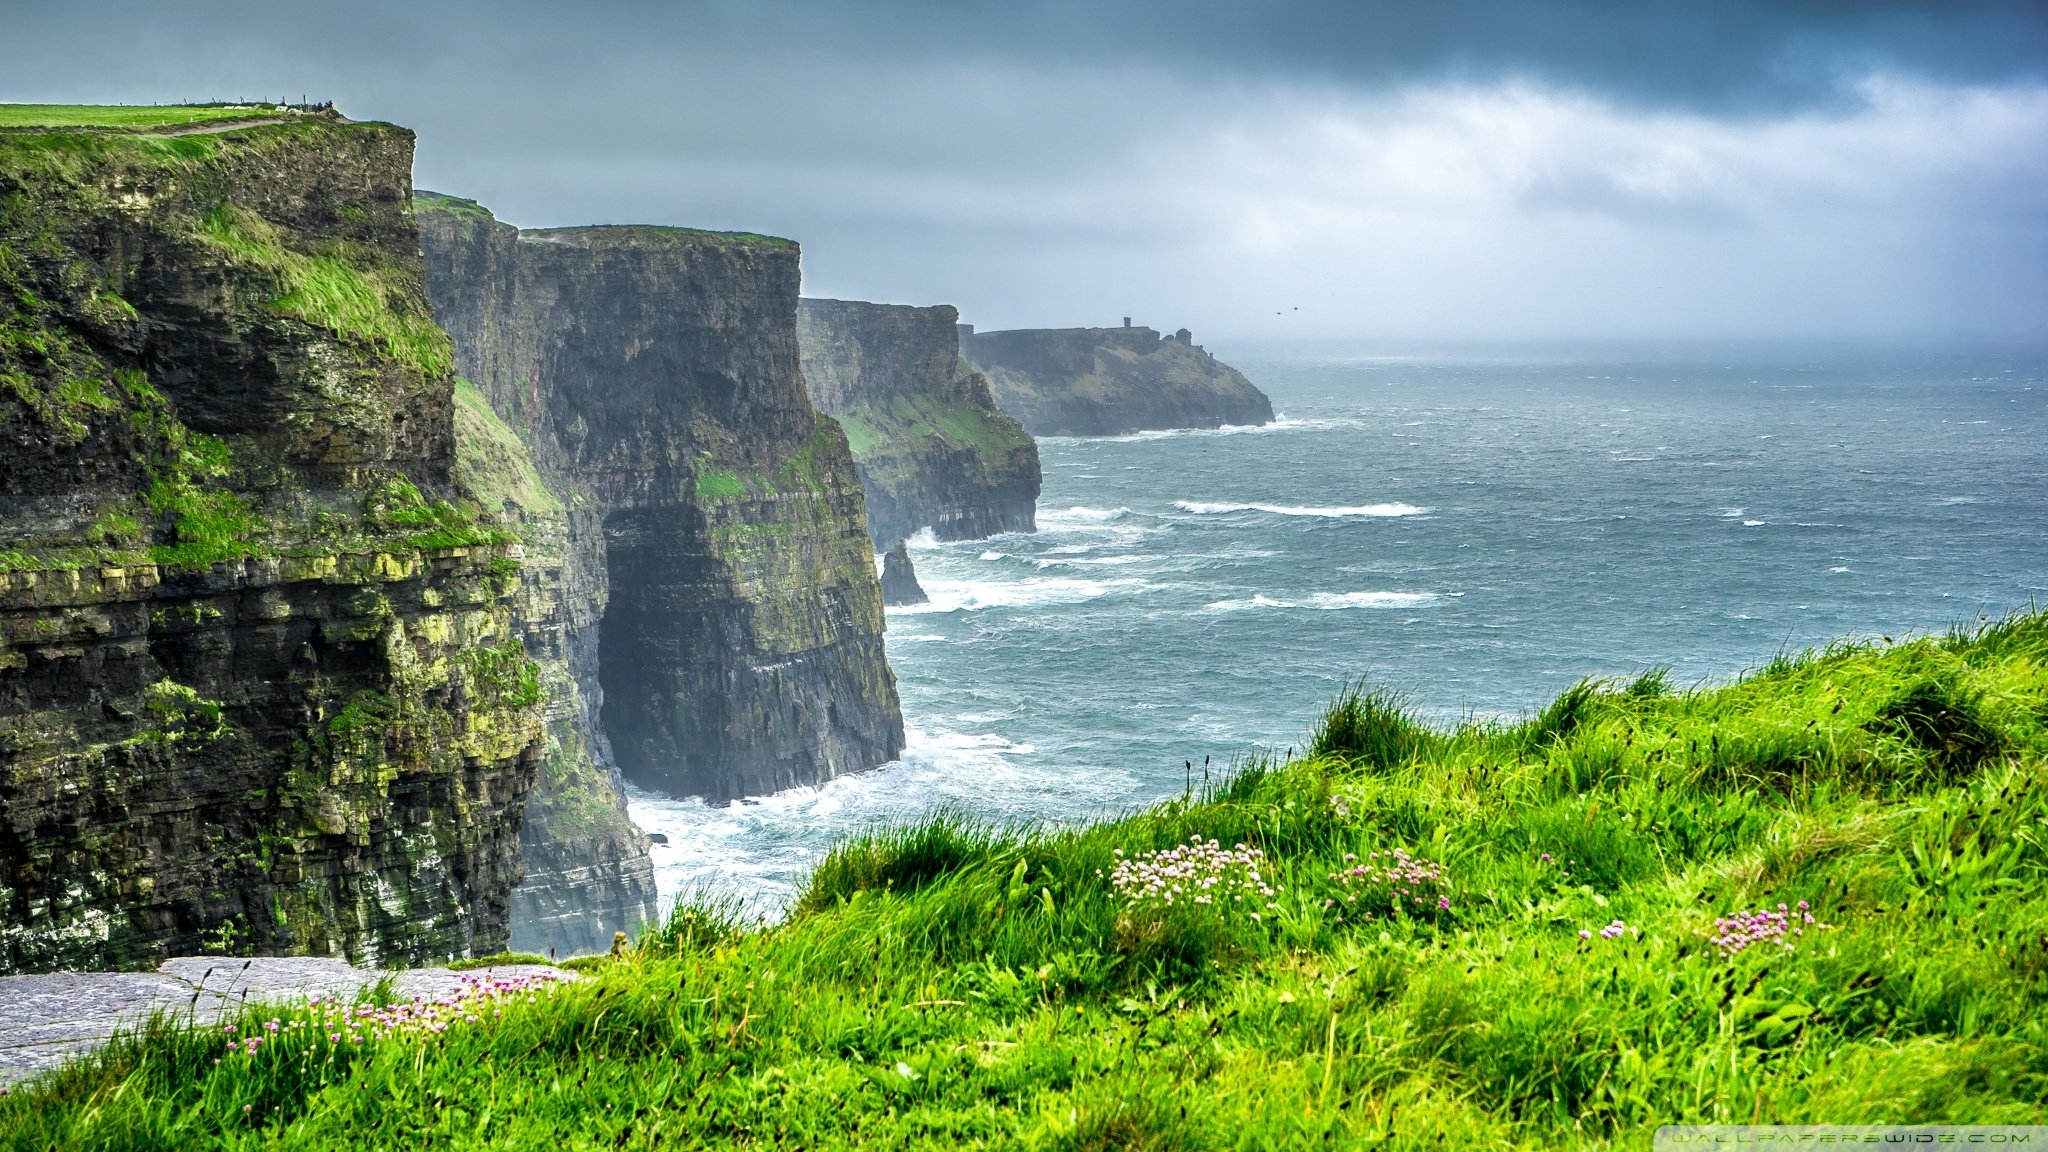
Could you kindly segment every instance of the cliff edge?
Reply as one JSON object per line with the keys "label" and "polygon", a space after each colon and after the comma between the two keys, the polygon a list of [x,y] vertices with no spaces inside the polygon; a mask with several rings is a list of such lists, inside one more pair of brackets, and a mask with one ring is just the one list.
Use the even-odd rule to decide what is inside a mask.
{"label": "cliff edge", "polygon": [[719,800],[763,794],[877,766],[898,756],[904,735],[895,684],[883,651],[881,594],[852,457],[841,427],[812,407],[800,372],[796,328],[799,251],[794,243],[774,238],[669,228],[619,226],[518,231],[469,200],[422,198],[422,238],[435,314],[454,338],[457,363],[503,420],[531,446],[533,459],[567,504],[567,564],[603,585],[604,611],[571,642],[578,682],[625,777],[652,789]]}
{"label": "cliff edge", "polygon": [[971,325],[961,325],[960,346],[967,361],[987,378],[996,402],[1036,436],[1107,436],[1146,430],[1268,424],[1274,417],[1270,400],[1242,374],[1194,344],[1186,328],[1164,338],[1153,328],[1127,325],[1120,328],[1015,330],[975,333]]}
{"label": "cliff edge", "polygon": [[957,311],[952,306],[918,307],[806,298],[799,303],[798,330],[803,373],[814,402],[844,427],[864,492],[869,531],[878,552],[929,527],[940,540],[978,539],[1004,532],[1035,530],[1035,505],[1042,483],[1037,447],[1021,423],[998,408],[985,378],[969,370],[959,354]]}
{"label": "cliff edge", "polygon": [[505,945],[523,805],[537,766],[540,732],[536,670],[509,628],[517,543],[465,501],[452,481],[451,347],[427,308],[410,199],[411,132],[324,115],[291,115],[183,136],[87,128],[0,131],[0,507],[0,971],[147,966],[173,954],[304,953],[378,966],[497,951]]}

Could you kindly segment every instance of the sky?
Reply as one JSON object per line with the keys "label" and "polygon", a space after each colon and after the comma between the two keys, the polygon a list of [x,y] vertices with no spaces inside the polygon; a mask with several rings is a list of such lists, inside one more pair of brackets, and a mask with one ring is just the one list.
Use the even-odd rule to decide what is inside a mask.
{"label": "sky", "polygon": [[139,102],[306,97],[418,130],[417,186],[476,198],[518,226],[653,223],[766,232],[803,243],[806,294],[918,304],[951,303],[981,329],[1142,323],[1226,342],[1747,338],[2048,341],[2048,1],[1502,0],[1212,0],[800,3],[784,0],[557,3],[170,3],[154,0],[0,0],[0,101]]}

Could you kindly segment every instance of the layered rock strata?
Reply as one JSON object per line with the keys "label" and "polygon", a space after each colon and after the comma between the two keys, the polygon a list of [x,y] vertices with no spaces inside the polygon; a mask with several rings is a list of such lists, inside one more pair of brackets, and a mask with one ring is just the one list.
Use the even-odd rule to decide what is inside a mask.
{"label": "layered rock strata", "polygon": [[85,130],[0,132],[0,502],[0,971],[139,966],[196,951],[318,954],[381,967],[504,948],[523,808],[541,753],[538,672],[510,630],[516,546],[453,487],[450,345],[427,308],[410,201],[411,132],[308,115],[183,137]]}
{"label": "layered rock strata", "polygon": [[604,583],[602,616],[568,639],[571,668],[625,777],[647,787],[723,800],[807,784],[886,763],[902,749],[902,724],[894,681],[883,652],[881,598],[853,461],[840,426],[817,411],[804,391],[796,335],[798,248],[788,240],[647,226],[517,231],[468,200],[422,200],[422,236],[436,315],[455,338],[458,363],[500,416],[525,439],[540,470],[567,503],[566,565]]}
{"label": "layered rock strata", "polygon": [[960,328],[961,351],[969,363],[987,377],[996,402],[1037,436],[1108,436],[1150,430],[1266,424],[1274,418],[1270,400],[1242,374],[1194,344],[1186,328],[1166,337],[1147,327],[994,331],[979,334],[966,324]]}
{"label": "layered rock strata", "polygon": [[603,951],[619,930],[631,933],[657,915],[655,879],[646,836],[630,820],[620,779],[598,725],[596,702],[581,685],[596,680],[596,628],[606,603],[604,575],[589,555],[570,550],[568,508],[535,466],[525,441],[501,419],[473,383],[458,377],[455,390],[456,480],[519,534],[523,547],[520,590],[514,601],[513,627],[538,669],[546,710],[546,744],[521,831],[524,879],[511,895],[512,946],[517,951],[562,956]]}
{"label": "layered rock strata", "polygon": [[798,330],[804,376],[814,401],[845,428],[864,493],[869,530],[878,550],[930,528],[940,540],[978,539],[1004,532],[1035,530],[1035,506],[1042,482],[1037,447],[1022,425],[999,409],[984,377],[970,370],[959,354],[957,310],[949,306],[917,307],[807,298],[798,305]]}

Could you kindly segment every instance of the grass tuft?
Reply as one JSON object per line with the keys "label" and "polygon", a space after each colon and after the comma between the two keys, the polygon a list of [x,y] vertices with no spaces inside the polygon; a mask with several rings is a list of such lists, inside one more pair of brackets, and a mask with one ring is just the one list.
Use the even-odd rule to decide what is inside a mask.
{"label": "grass tuft", "polygon": [[1413,759],[1429,746],[1433,734],[1411,717],[1400,698],[1390,690],[1348,686],[1326,710],[1311,737],[1307,753],[1312,757],[1334,756],[1383,769],[1397,768]]}

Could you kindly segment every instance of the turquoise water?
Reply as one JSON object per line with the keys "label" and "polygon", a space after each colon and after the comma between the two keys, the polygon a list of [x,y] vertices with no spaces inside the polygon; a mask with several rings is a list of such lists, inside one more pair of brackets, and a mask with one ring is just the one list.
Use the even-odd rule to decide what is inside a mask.
{"label": "turquoise water", "polygon": [[1674,683],[1723,680],[1776,654],[1847,635],[1898,636],[2027,607],[2048,581],[2048,357],[2037,351],[1828,354],[1757,350],[1676,355],[1246,360],[1240,364],[1284,416],[1270,427],[1040,441],[1046,477],[1037,534],[912,549],[932,605],[888,614],[889,645],[912,738],[904,760],[875,772],[725,808],[641,794],[634,817],[671,840],[654,851],[662,889],[732,893],[773,912],[832,841],[862,827],[946,806],[1003,821],[1073,820],[1123,810],[1183,789],[1188,771],[1299,745],[1320,708],[1349,679],[1393,686],[1423,714],[1444,721],[1533,710],[1577,679],[1669,666]]}

